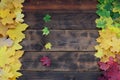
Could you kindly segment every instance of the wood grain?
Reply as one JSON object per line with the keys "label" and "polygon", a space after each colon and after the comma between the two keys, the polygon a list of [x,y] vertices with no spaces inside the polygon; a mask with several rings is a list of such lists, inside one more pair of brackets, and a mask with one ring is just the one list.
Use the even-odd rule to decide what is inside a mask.
{"label": "wood grain", "polygon": [[[25,53],[21,59],[20,59],[23,65],[20,71],[24,74],[24,75],[17,80],[97,80],[97,79],[100,74],[97,64],[98,59],[94,56],[95,51],[94,47],[97,43],[96,44],[96,39],[98,36],[98,29],[96,29],[95,20],[95,19],[99,17],[95,14],[96,8],[97,0],[25,0],[23,11],[25,15],[25,21],[29,26],[28,30],[26,32],[25,30],[26,37],[22,43],[21,43],[23,46],[23,50],[25,50]],[[51,60],[51,66],[49,67],[42,66],[40,59],[43,56],[48,56]],[[48,26],[51,31],[50,35],[46,36],[43,36],[41,30],[44,26]],[[43,22],[43,18],[45,14],[49,14],[52,16],[52,20],[48,23]],[[51,42],[53,46],[51,50],[46,50],[45,51],[44,46],[46,42]]]}
{"label": "wood grain", "polygon": [[46,72],[32,71],[22,71],[22,72],[24,75],[19,79],[17,80],[97,80],[98,76],[102,73],[98,72]]}
{"label": "wood grain", "polygon": [[[29,29],[39,30],[43,29],[44,26],[48,26],[51,30],[67,30],[65,29],[70,30],[89,30],[98,29],[96,28],[95,19],[98,18],[94,10],[94,12],[89,12],[85,11],[87,12],[79,11],[68,11],[70,12],[66,11],[36,11],[38,10],[34,11],[30,10],[32,11],[26,11],[24,12],[25,16],[25,24],[26,22],[29,26],[28,30]],[[50,22],[46,23],[43,20],[43,16],[44,18],[45,14],[50,14],[52,18]]]}
{"label": "wood grain", "polygon": [[49,0],[51,1],[47,0],[26,0],[26,2],[24,4],[25,8],[24,6],[24,9],[30,9],[35,10],[33,9],[37,10],[35,9],[44,10],[95,10],[96,8],[97,0],[90,0],[92,1],[86,0]]}
{"label": "wood grain", "polygon": [[[42,32],[39,30],[28,30],[25,32],[26,36],[26,37],[21,44],[23,45],[23,49],[26,51],[95,51],[94,47],[97,43],[96,44],[96,39],[98,36],[98,31],[96,30],[51,30],[51,31],[50,35],[46,36],[42,36]],[[53,45],[51,50],[45,50],[44,47],[45,43],[48,43],[46,42],[51,42],[52,44]]]}
{"label": "wood grain", "polygon": [[[41,71],[98,71],[98,68],[97,63],[98,59],[96,57],[95,59],[94,53],[96,52],[26,52],[22,58],[21,59],[22,65],[23,63],[22,70],[26,70]],[[41,61],[40,63],[40,58],[44,57],[42,56],[47,56],[51,59],[51,63],[52,62],[50,67],[48,67],[42,66]]]}

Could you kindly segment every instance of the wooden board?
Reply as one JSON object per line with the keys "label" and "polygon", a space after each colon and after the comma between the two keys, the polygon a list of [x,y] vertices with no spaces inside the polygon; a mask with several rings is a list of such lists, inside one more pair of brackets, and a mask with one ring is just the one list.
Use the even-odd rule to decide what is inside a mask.
{"label": "wooden board", "polygon": [[19,79],[17,80],[97,80],[97,79],[100,74],[100,72],[46,72],[32,71],[22,71],[22,72],[24,75]]}
{"label": "wooden board", "polygon": [[[26,38],[22,43],[23,47],[25,48],[22,48],[26,51],[95,51],[94,47],[97,43],[96,44],[96,39],[98,36],[98,31],[96,30],[51,30],[51,32],[49,36],[42,36],[42,32],[39,30],[28,30],[24,33],[26,34]],[[45,43],[48,43],[46,42],[51,42],[52,44],[53,45],[51,50],[45,50],[44,47]]]}
{"label": "wooden board", "polygon": [[[25,21],[29,26],[28,30],[26,32],[25,30],[26,37],[22,43],[21,43],[23,46],[23,50],[25,50],[25,53],[21,59],[20,59],[23,65],[22,66],[21,71],[24,75],[17,80],[97,80],[97,78],[100,74],[97,64],[98,59],[94,56],[95,51],[94,47],[97,43],[96,44],[96,39],[98,36],[98,30],[95,25],[95,19],[99,17],[95,14],[96,8],[97,0],[25,0],[23,11],[25,15]],[[48,56],[51,60],[52,63],[50,67],[46,67],[41,65],[40,58],[43,56]],[[49,36],[43,36],[41,30],[44,26],[48,26],[50,28],[51,32]],[[45,14],[49,14],[52,16],[52,20],[50,22],[46,23],[42,20]],[[44,46],[46,42],[51,42],[53,45],[51,50],[46,50],[45,51]]]}
{"label": "wooden board", "polygon": [[[67,30],[65,29],[70,30],[89,30],[98,29],[96,28],[95,19],[98,18],[95,12],[96,11],[91,12],[87,11],[89,12],[85,11],[87,12],[83,11],[36,11],[38,10],[34,11],[30,10],[31,11],[24,11],[25,17],[25,21],[29,26],[28,30],[29,29],[39,30],[43,29],[44,26],[48,26],[51,30]],[[43,20],[43,16],[44,18],[45,14],[50,14],[52,18],[50,22],[46,23]]]}
{"label": "wooden board", "polygon": [[[22,65],[23,63],[22,70],[26,70],[41,71],[98,71],[98,68],[97,63],[98,59],[96,57],[95,59],[94,53],[96,52],[26,52],[22,58],[21,59]],[[40,63],[40,58],[44,57],[42,56],[47,56],[51,59],[51,63],[52,62],[50,67],[48,67],[42,66],[41,61]]]}
{"label": "wooden board", "polygon": [[25,5],[24,9],[30,9],[34,10],[32,9],[46,10],[93,10],[94,9],[95,11],[96,8],[97,0],[90,0],[92,1],[86,0],[49,0],[51,1],[47,0],[34,0],[36,1],[32,0],[26,0],[25,4],[23,5]]}

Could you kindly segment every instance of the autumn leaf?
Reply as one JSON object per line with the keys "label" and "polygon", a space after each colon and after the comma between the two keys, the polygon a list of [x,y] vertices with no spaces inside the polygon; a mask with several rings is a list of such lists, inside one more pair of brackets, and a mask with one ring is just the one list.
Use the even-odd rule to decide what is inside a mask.
{"label": "autumn leaf", "polygon": [[9,47],[12,46],[13,42],[14,41],[9,38],[7,39],[6,37],[2,37],[1,39],[0,37],[0,47],[5,46]]}
{"label": "autumn leaf", "polygon": [[51,16],[48,14],[46,14],[43,19],[46,23],[47,22],[51,21]]}
{"label": "autumn leaf", "polygon": [[44,56],[39,60],[41,61],[43,66],[45,66],[49,67],[51,65],[51,61],[48,57]]}
{"label": "autumn leaf", "polygon": [[105,71],[111,66],[109,64],[102,62],[98,62],[99,65],[101,70],[105,70]]}
{"label": "autumn leaf", "polygon": [[[16,40],[17,38],[17,41],[20,41],[18,42],[23,41],[21,40],[26,37],[25,36],[22,32],[23,31],[29,26],[26,24],[21,24],[19,23],[16,27],[15,29],[9,29],[7,32],[7,33],[12,40]],[[18,37],[18,35],[19,35],[19,36]]]}
{"label": "autumn leaf", "polygon": [[15,18],[15,14],[8,14],[7,17],[3,18],[1,21],[3,25],[9,24],[13,24],[14,22],[13,18],[14,19]]}
{"label": "autumn leaf", "polygon": [[49,41],[47,44],[46,42],[45,48],[47,49],[51,49],[52,45]]}
{"label": "autumn leaf", "polygon": [[4,26],[1,24],[0,25],[0,37],[6,37],[8,35],[6,35],[8,28]]}
{"label": "autumn leaf", "polygon": [[12,2],[15,8],[22,8],[23,7],[22,2],[23,4],[24,0],[13,0]]}
{"label": "autumn leaf", "polygon": [[12,49],[17,50],[22,49],[22,47],[19,43],[19,39],[18,42],[16,39],[11,47]]}
{"label": "autumn leaf", "polygon": [[29,26],[26,24],[21,22],[25,21],[23,20],[24,14],[22,14],[22,9],[23,5],[21,4],[25,1],[23,0],[1,0],[0,3],[0,80],[16,80],[19,76],[23,75],[19,72],[18,72],[20,69],[22,64],[21,64],[20,60],[19,60],[22,56],[24,52],[25,51],[19,50],[23,48],[22,47],[19,43],[21,42],[24,37],[25,39],[25,34],[23,34],[23,31]]}
{"label": "autumn leaf", "polygon": [[6,10],[1,9],[0,12],[0,16],[1,18],[5,18],[10,14],[10,10],[8,9],[4,9]]}
{"label": "autumn leaf", "polygon": [[16,16],[16,17],[15,21],[18,22],[23,22],[24,20],[23,21],[24,14],[18,13]]}
{"label": "autumn leaf", "polygon": [[8,63],[9,59],[9,55],[5,52],[7,51],[7,47],[5,46],[1,47],[0,48],[0,67],[3,67]]}
{"label": "autumn leaf", "polygon": [[50,32],[48,28],[49,27],[44,27],[44,29],[42,29],[43,35],[48,35]]}

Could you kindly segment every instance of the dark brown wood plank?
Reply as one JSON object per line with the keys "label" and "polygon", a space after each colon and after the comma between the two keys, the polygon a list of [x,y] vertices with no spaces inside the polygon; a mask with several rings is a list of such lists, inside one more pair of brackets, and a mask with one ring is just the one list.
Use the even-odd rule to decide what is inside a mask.
{"label": "dark brown wood plank", "polygon": [[[94,12],[89,12],[85,11],[87,12],[79,11],[68,11],[70,12],[66,11],[36,11],[38,10],[34,11],[30,10],[32,11],[26,11],[24,12],[25,16],[25,24],[26,22],[29,26],[28,30],[29,29],[33,29],[31,30],[36,29],[36,30],[40,29],[43,29],[44,26],[48,26],[51,30],[67,30],[65,29],[70,30],[86,30],[97,29],[96,27],[95,20],[97,17],[96,12],[95,14],[95,10]],[[43,16],[44,18],[45,14],[50,14],[52,16],[52,20],[50,22],[46,23],[43,20]]]}
{"label": "dark brown wood plank", "polygon": [[97,0],[90,0],[92,1],[86,0],[49,0],[51,1],[47,0],[25,0],[27,1],[23,4],[25,5],[24,9],[32,9],[47,10],[62,10],[60,9],[65,10],[93,10],[94,9],[95,11],[96,8]]}
{"label": "dark brown wood plank", "polygon": [[32,71],[22,71],[22,72],[24,75],[17,80],[97,80],[97,79],[100,75],[102,73],[98,72],[46,72]]}
{"label": "dark brown wood plank", "polygon": [[[42,36],[42,32],[39,30],[28,30],[24,33],[26,34],[26,38],[27,39],[23,40],[22,44],[24,48],[22,48],[26,51],[95,51],[94,47],[96,44],[96,39],[98,36],[98,31],[96,30],[51,30],[50,34],[47,36]],[[53,45],[51,50],[45,50],[44,47],[45,43],[48,43],[46,42],[51,42],[52,44]]]}
{"label": "dark brown wood plank", "polygon": [[[94,56],[94,54],[95,52],[25,52],[24,56],[21,59],[22,65],[23,63],[22,68],[22,70],[26,70],[41,71],[98,71],[97,61],[99,60]],[[42,56],[47,56],[51,59],[51,63],[52,62],[50,67],[48,67],[42,66],[41,61],[40,63],[40,58],[44,57]]]}

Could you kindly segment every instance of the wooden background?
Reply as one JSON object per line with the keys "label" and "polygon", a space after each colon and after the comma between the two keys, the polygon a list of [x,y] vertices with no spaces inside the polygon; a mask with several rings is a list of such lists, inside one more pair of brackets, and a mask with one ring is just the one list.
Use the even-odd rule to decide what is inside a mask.
{"label": "wooden background", "polygon": [[[25,0],[23,11],[25,15],[25,21],[29,26],[29,28],[25,31],[26,37],[22,43],[21,43],[24,47],[25,53],[23,57],[22,56],[21,61],[23,65],[21,70],[20,70],[23,74],[24,75],[17,80],[97,80],[97,78],[100,74],[99,67],[98,69],[97,63],[98,59],[94,57],[95,50],[94,47],[97,43],[96,44],[96,39],[98,36],[98,31],[96,27],[95,26],[95,19],[98,17],[95,12],[96,12],[96,8],[97,0]],[[49,57],[52,61],[52,63],[50,67],[48,67],[42,66],[39,60],[44,55]],[[49,36],[42,36],[42,34],[41,29],[42,29],[44,25],[46,25],[50,28],[51,32]],[[52,20],[48,23],[43,22],[43,18],[45,14],[49,14],[52,16]],[[52,49],[50,50],[45,50],[43,46],[44,46],[46,42],[50,41],[53,45]]]}

